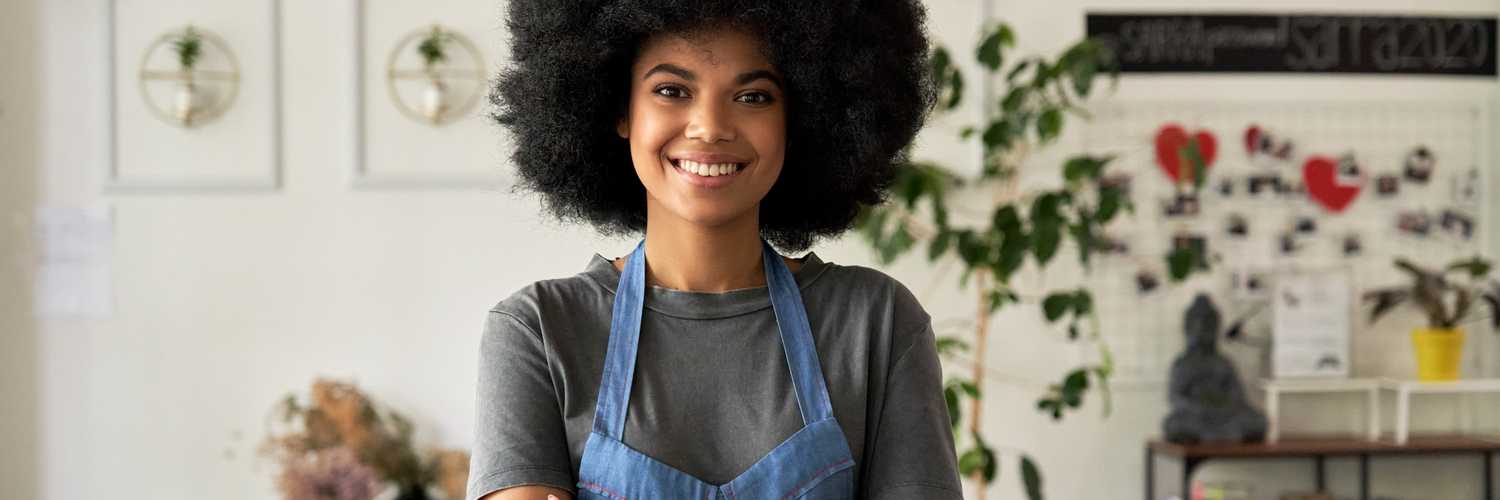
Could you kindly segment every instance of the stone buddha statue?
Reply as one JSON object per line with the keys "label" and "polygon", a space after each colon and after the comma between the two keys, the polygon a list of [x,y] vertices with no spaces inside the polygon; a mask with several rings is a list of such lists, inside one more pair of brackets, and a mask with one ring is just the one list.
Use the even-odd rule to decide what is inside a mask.
{"label": "stone buddha statue", "polygon": [[1207,295],[1199,294],[1183,318],[1187,345],[1185,351],[1173,363],[1170,374],[1169,399],[1172,411],[1163,423],[1163,434],[1168,441],[1185,444],[1260,441],[1264,439],[1268,422],[1264,414],[1250,405],[1235,367],[1229,359],[1218,352],[1217,346],[1220,324],[1220,314]]}

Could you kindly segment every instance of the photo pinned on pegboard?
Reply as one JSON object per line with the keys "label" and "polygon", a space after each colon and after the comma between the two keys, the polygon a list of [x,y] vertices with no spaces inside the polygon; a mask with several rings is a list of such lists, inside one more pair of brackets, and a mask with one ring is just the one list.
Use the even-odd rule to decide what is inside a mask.
{"label": "photo pinned on pegboard", "polygon": [[1226,230],[1226,232],[1230,237],[1243,238],[1249,235],[1249,222],[1242,214],[1234,213],[1229,215]]}
{"label": "photo pinned on pegboard", "polygon": [[1392,198],[1397,196],[1400,191],[1400,177],[1394,174],[1383,174],[1375,178],[1376,194],[1383,198]]}
{"label": "photo pinned on pegboard", "polygon": [[1407,155],[1404,162],[1403,175],[1406,180],[1418,184],[1427,184],[1431,179],[1436,163],[1435,157],[1427,146],[1418,146]]}
{"label": "photo pinned on pegboard", "polygon": [[1233,197],[1235,184],[1234,180],[1226,177],[1218,180],[1217,186],[1217,191],[1221,197],[1226,198]]}
{"label": "photo pinned on pegboard", "polygon": [[1318,229],[1318,221],[1316,217],[1308,214],[1303,214],[1296,217],[1293,222],[1294,231],[1298,235],[1303,235],[1303,236],[1316,234]]}
{"label": "photo pinned on pegboard", "polygon": [[1473,237],[1474,221],[1472,217],[1457,210],[1449,209],[1442,212],[1440,219],[1440,226],[1445,234],[1456,239],[1469,240]]}
{"label": "photo pinned on pegboard", "polygon": [[1297,255],[1302,250],[1304,243],[1298,239],[1295,231],[1286,231],[1279,235],[1277,239],[1277,248],[1280,254],[1284,256],[1290,256]]}
{"label": "photo pinned on pegboard", "polygon": [[1342,246],[1342,253],[1345,258],[1351,258],[1360,256],[1363,252],[1363,244],[1361,235],[1357,233],[1349,233],[1344,236]]}
{"label": "photo pinned on pegboard", "polygon": [[1335,177],[1335,186],[1346,187],[1362,186],[1364,183],[1364,175],[1362,169],[1352,153],[1347,153],[1339,158],[1337,166],[1337,173]]}
{"label": "photo pinned on pegboard", "polygon": [[1250,196],[1262,198],[1272,198],[1282,191],[1282,181],[1279,175],[1257,175],[1249,177],[1247,183],[1248,187],[1247,190]]}
{"label": "photo pinned on pegboard", "polygon": [[1157,289],[1160,285],[1160,280],[1155,273],[1147,270],[1141,270],[1137,273],[1135,281],[1139,294],[1148,294]]}
{"label": "photo pinned on pegboard", "polygon": [[1432,217],[1424,210],[1404,210],[1399,213],[1397,217],[1397,228],[1400,233],[1417,238],[1425,238],[1431,233]]}
{"label": "photo pinned on pegboard", "polygon": [[1199,197],[1195,194],[1189,193],[1182,193],[1174,196],[1170,201],[1165,204],[1164,212],[1167,217],[1194,217],[1200,214],[1201,204]]}
{"label": "photo pinned on pegboard", "polygon": [[1256,124],[1251,124],[1246,130],[1244,138],[1247,154],[1255,163],[1264,165],[1279,162],[1286,162],[1293,156],[1293,146],[1291,140],[1274,135]]}

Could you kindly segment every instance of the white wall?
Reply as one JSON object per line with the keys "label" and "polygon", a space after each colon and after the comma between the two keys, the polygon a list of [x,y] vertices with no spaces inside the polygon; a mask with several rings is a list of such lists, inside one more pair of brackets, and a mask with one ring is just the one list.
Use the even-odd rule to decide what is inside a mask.
{"label": "white wall", "polygon": [[[581,228],[558,228],[537,213],[535,200],[492,191],[351,191],[347,186],[349,13],[342,2],[282,2],[284,190],[261,194],[101,195],[106,160],[105,2],[98,0],[50,0],[31,3],[41,19],[32,35],[7,28],[27,17],[8,6],[2,38],[35,38],[40,48],[39,202],[61,204],[104,202],[114,206],[117,219],[117,314],[105,320],[50,320],[33,329],[10,313],[3,347],[5,397],[40,393],[40,498],[274,498],[271,464],[252,460],[271,404],[288,391],[303,390],[314,376],[354,377],[366,390],[417,420],[420,443],[466,447],[470,439],[476,338],[487,307],[528,282],[578,273],[595,251],[611,257],[624,254],[631,242],[602,240]],[[1043,464],[1049,499],[1137,498],[1141,487],[1141,447],[1167,410],[1163,388],[1149,384],[1117,390],[1113,416],[1100,420],[1097,399],[1059,426],[1031,409],[1040,385],[1056,379],[1079,358],[1074,349],[1035,332],[1036,321],[1008,315],[996,325],[991,360],[1004,373],[1023,374],[1012,384],[990,384],[986,392],[986,435],[1005,450],[1026,450]],[[1415,95],[1494,98],[1495,81],[1305,76],[1297,77],[1127,77],[1114,99],[1411,99]],[[1200,1],[1059,1],[996,3],[988,10],[1012,22],[1025,49],[1051,53],[1082,34],[1082,13],[1091,6],[1117,9],[1204,8]],[[1410,477],[1446,488],[1434,497],[1477,496],[1468,461],[1381,462],[1376,487],[1398,495]],[[968,318],[973,302],[948,281],[929,287],[932,268],[913,257],[886,270],[924,297],[934,318]],[[931,3],[933,33],[959,54],[967,54],[978,30],[978,0],[936,0]],[[950,139],[961,124],[979,118],[973,93],[969,105],[922,136],[921,156],[972,169],[976,148]],[[1289,0],[1213,8],[1371,12],[1412,11],[1408,2],[1324,0],[1311,7]],[[1305,464],[1283,462],[1241,469],[1209,465],[1203,477],[1276,477],[1286,488],[1311,484]],[[871,266],[868,252],[850,238],[816,249],[826,261]],[[1423,11],[1496,13],[1495,0],[1443,0],[1425,3]],[[2,475],[11,470],[13,436],[31,433],[6,405]],[[26,206],[25,193],[12,195],[12,175],[27,183],[24,169],[0,171],[0,208]],[[1,304],[16,304],[30,286],[13,270],[0,275]],[[990,498],[1021,498],[1013,454]],[[11,384],[13,371],[27,376],[24,352],[36,349],[38,385]],[[0,498],[29,498],[22,490],[0,490]],[[14,253],[12,239],[6,232],[0,254]],[[1337,464],[1329,472],[1343,479],[1354,475]],[[7,144],[0,154],[26,156]],[[0,141],[24,138],[6,130]]]}

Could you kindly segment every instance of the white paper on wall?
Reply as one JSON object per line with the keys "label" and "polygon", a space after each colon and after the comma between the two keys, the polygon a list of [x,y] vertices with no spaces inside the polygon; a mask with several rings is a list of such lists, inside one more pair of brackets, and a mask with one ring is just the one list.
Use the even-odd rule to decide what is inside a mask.
{"label": "white paper on wall", "polygon": [[35,281],[35,314],[42,318],[105,316],[113,313],[113,284],[112,261],[114,233],[112,211],[107,205],[56,205],[36,207],[35,215],[35,235],[38,246]]}
{"label": "white paper on wall", "polygon": [[1344,273],[1327,272],[1323,273],[1301,273],[1281,276],[1277,281],[1272,299],[1274,303],[1273,352],[1273,375],[1277,378],[1306,377],[1345,377],[1349,376],[1350,352],[1349,343],[1351,294],[1349,276]]}

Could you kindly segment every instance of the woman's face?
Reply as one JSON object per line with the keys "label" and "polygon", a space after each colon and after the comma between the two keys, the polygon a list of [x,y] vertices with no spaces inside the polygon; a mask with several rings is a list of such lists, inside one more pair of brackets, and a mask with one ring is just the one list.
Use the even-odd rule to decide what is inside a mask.
{"label": "woman's face", "polygon": [[647,41],[640,49],[632,71],[628,113],[618,126],[619,135],[629,140],[634,169],[647,190],[648,217],[669,216],[695,225],[716,226],[758,215],[759,203],[775,183],[783,164],[786,142],[785,92],[773,67],[760,53],[756,38],[729,28],[703,30],[686,39],[678,35],[659,35]]}

